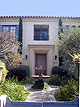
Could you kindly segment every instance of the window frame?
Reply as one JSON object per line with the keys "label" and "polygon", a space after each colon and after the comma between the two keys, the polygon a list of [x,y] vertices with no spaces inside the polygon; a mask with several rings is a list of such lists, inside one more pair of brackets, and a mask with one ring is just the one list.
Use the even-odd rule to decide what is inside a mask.
{"label": "window frame", "polygon": [[[34,34],[33,33],[34,37],[34,39],[33,37],[34,41],[49,41],[49,29],[49,25],[44,25],[40,24],[42,25],[37,24],[39,25],[35,24],[34,27]],[[35,33],[35,29],[36,29],[36,31],[39,29],[40,29],[40,32],[39,39],[36,38]],[[43,39],[42,34],[42,32],[44,32],[47,31],[47,35],[46,39]],[[40,28],[35,28],[35,27],[36,26],[40,27]],[[44,26],[48,26],[47,28],[44,28]],[[40,35],[41,35],[41,36],[40,37]]]}
{"label": "window frame", "polygon": [[2,32],[6,32],[3,30],[4,27],[8,27],[9,28],[9,32],[11,32],[11,31],[11,27],[15,27],[15,32],[12,32],[13,33],[16,35],[16,25],[2,25],[2,31]]}

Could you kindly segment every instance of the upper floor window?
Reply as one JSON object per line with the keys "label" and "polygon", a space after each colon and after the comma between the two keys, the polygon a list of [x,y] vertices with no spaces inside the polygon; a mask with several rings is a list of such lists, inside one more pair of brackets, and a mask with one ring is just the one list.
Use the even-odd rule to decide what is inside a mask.
{"label": "upper floor window", "polygon": [[2,31],[5,32],[9,31],[15,34],[16,34],[16,26],[15,25],[11,26],[13,25],[3,25],[2,27]]}
{"label": "upper floor window", "polygon": [[49,26],[47,25],[34,25],[34,40],[49,40]]}

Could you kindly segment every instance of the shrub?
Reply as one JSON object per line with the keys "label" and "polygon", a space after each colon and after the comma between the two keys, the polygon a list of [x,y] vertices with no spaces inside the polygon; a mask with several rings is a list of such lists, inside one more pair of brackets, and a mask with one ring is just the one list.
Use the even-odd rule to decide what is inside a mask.
{"label": "shrub", "polygon": [[33,81],[29,78],[31,77],[27,77],[25,82],[28,83],[33,84]]}
{"label": "shrub", "polygon": [[68,80],[66,79],[70,80],[72,78],[76,80],[77,80],[77,79],[74,73],[65,69],[64,67],[60,66],[56,66],[52,68],[52,74],[55,75],[53,74],[58,75],[59,75],[62,80],[66,80],[64,79]]}
{"label": "shrub", "polygon": [[[6,94],[9,98],[10,96],[11,100],[20,101],[25,101],[26,100],[29,93],[29,92],[25,86],[21,85],[20,84],[20,83],[16,81],[13,79],[14,80],[11,79],[9,80],[8,80],[4,83],[3,90],[2,89],[3,94]],[[2,94],[1,92],[0,94]]]}
{"label": "shrub", "polygon": [[46,83],[44,83],[44,89],[47,89],[51,87]]}
{"label": "shrub", "polygon": [[59,89],[55,92],[54,96],[55,95],[56,100],[61,101],[70,101],[74,100],[74,98],[78,97],[78,85],[76,81],[72,80],[71,80],[67,82],[69,83],[68,84],[63,86],[64,87],[60,86]]}
{"label": "shrub", "polygon": [[10,69],[8,74],[7,77],[7,78],[15,76],[13,77],[16,77],[17,76],[19,81],[26,80],[26,76],[30,76],[30,71],[29,66],[22,66],[24,65],[20,66],[19,67]]}
{"label": "shrub", "polygon": [[54,75],[55,74],[60,76],[61,78],[65,76],[68,77],[68,72],[64,67],[60,66],[54,66],[52,69],[52,74]]}
{"label": "shrub", "polygon": [[53,85],[61,85],[61,78],[57,75],[51,75],[49,79],[48,80],[48,84]]}
{"label": "shrub", "polygon": [[5,64],[6,63],[3,63],[0,59],[0,66],[3,66],[2,74],[1,78],[1,82],[0,82],[2,85],[5,81],[6,76],[8,71],[7,70]]}
{"label": "shrub", "polygon": [[43,80],[38,80],[37,82],[36,80],[32,87],[34,89],[43,89],[44,88],[44,84]]}

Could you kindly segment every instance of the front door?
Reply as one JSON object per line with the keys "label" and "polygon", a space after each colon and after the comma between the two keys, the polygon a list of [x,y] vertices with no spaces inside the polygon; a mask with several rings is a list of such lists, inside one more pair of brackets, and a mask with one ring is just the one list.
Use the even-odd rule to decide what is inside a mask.
{"label": "front door", "polygon": [[[45,68],[42,73],[45,75],[47,74],[47,56],[48,55],[44,54],[39,53],[41,54],[38,53],[36,54],[35,55],[35,67],[38,67],[39,68],[41,64],[43,68]],[[38,74],[38,70],[35,69],[35,74],[37,75]]]}

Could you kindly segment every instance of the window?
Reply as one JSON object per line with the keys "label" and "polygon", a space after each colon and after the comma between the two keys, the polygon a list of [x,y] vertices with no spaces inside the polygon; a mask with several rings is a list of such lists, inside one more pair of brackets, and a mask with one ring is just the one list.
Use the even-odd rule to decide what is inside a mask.
{"label": "window", "polygon": [[8,26],[4,26],[3,28],[3,32],[5,32],[9,31],[9,27]]}
{"label": "window", "polygon": [[48,37],[49,31],[49,26],[47,25],[34,25],[34,40],[49,40],[49,35]]}
{"label": "window", "polygon": [[11,26],[10,28],[10,32],[13,32],[15,35],[16,31],[16,27],[15,26]]}
{"label": "window", "polygon": [[19,25],[0,25],[0,32],[9,32],[7,31],[14,33],[12,34],[16,35],[16,40],[18,41],[19,29]]}
{"label": "window", "polygon": [[16,26],[15,25],[11,26],[13,25],[3,25],[2,28],[3,33],[4,32],[8,32],[9,31],[15,34],[16,34]]}

